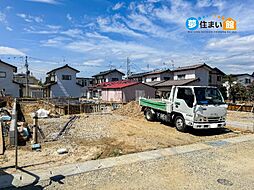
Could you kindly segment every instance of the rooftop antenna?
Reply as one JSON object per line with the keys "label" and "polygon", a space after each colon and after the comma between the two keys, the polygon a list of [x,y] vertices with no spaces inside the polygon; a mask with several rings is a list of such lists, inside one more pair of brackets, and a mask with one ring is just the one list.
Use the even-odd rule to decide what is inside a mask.
{"label": "rooftop antenna", "polygon": [[110,61],[109,66],[110,70],[114,69],[113,68],[112,61]]}
{"label": "rooftop antenna", "polygon": [[172,71],[173,69],[174,71],[175,67],[174,60],[171,60]]}

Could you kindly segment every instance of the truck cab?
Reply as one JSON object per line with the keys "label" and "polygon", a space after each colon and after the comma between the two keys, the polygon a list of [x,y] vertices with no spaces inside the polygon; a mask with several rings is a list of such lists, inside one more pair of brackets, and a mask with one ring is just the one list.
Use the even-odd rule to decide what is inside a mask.
{"label": "truck cab", "polygon": [[[206,86],[173,86],[170,95],[168,99],[152,100],[141,98],[140,103],[147,119],[149,120],[149,115],[146,114],[150,114],[151,118],[155,118],[174,123],[176,127],[179,131],[186,131],[188,127],[192,127],[195,129],[222,128],[226,125],[225,118],[226,120],[227,106],[220,92],[216,87]],[[160,107],[157,106],[160,105]]]}

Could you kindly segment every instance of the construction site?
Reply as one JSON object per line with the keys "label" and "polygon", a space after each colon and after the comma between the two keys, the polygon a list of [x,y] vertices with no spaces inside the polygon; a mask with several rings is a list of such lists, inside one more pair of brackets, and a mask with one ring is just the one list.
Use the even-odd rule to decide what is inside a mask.
{"label": "construction site", "polygon": [[[158,121],[150,122],[145,119],[138,102],[133,101],[126,104],[104,103],[97,101],[91,101],[75,99],[48,99],[42,100],[24,99],[20,99],[15,103],[14,99],[5,97],[1,99],[1,125],[0,152],[1,173],[6,172],[10,173],[15,172],[15,164],[19,167],[31,170],[38,169],[42,169],[65,164],[82,162],[90,160],[94,160],[157,149],[191,144],[201,142],[240,136],[253,133],[254,126],[253,109],[248,112],[239,110],[248,108],[229,106],[229,109],[235,109],[235,111],[228,111],[227,120],[227,126],[221,129],[191,130],[186,133],[182,133],[176,130],[172,125]],[[11,129],[14,105],[16,106],[17,132],[18,136],[17,145],[13,139]]]}

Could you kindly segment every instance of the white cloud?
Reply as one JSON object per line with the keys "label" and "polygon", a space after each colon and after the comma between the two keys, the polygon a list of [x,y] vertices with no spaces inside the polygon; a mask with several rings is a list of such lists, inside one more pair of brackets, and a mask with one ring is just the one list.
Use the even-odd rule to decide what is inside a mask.
{"label": "white cloud", "polygon": [[11,27],[7,26],[6,25],[6,30],[10,31],[14,31],[13,30]]}
{"label": "white cloud", "polygon": [[41,17],[37,16],[33,16],[22,13],[18,13],[17,16],[21,18],[25,21],[31,23],[31,22],[35,22],[39,23],[43,22],[43,19]]}
{"label": "white cloud", "polygon": [[8,24],[7,20],[6,19],[6,14],[5,14],[2,12],[0,12],[0,23],[2,23],[6,25],[7,24]]}
{"label": "white cloud", "polygon": [[243,52],[254,51],[254,45],[253,47],[254,41],[254,33],[253,35],[243,36],[236,35],[225,38],[219,39],[211,39],[206,46],[207,49],[212,50],[228,52]]}
{"label": "white cloud", "polygon": [[57,37],[46,40],[43,40],[39,43],[41,43],[41,46],[50,47],[58,47],[58,48],[65,45],[68,41],[72,41],[71,40],[70,38],[62,37],[59,36]]}
{"label": "white cloud", "polygon": [[72,21],[72,19],[73,19],[69,13],[66,15],[66,18],[69,20],[67,21]]}
{"label": "white cloud", "polygon": [[67,30],[60,33],[71,37],[81,38],[83,35],[83,31],[79,29],[71,29]]}
{"label": "white cloud", "polygon": [[90,66],[101,66],[101,65],[104,61],[104,59],[90,59],[92,60],[88,60],[84,61],[83,65]]}
{"label": "white cloud", "polygon": [[123,23],[117,20],[117,19],[121,18],[117,15],[113,16],[115,17],[109,18],[100,18],[102,17],[97,18],[97,22],[99,26],[100,31],[105,32],[118,33],[123,35],[139,37],[142,37],[143,35],[127,28]]}
{"label": "white cloud", "polygon": [[41,3],[54,4],[59,4],[59,2],[55,0],[25,0],[28,1]]}
{"label": "white cloud", "polygon": [[113,6],[112,10],[117,10],[123,7],[124,5],[124,3],[123,2],[119,2]]}
{"label": "white cloud", "polygon": [[56,25],[47,25],[48,28],[54,30],[58,30],[62,28],[62,26]]}
{"label": "white cloud", "polygon": [[[0,11],[0,24],[1,24],[6,27],[4,28],[9,31],[13,31],[14,30],[10,27],[8,22],[7,19],[6,13]],[[12,8],[10,7],[6,7],[5,10],[5,12],[7,12]]]}
{"label": "white cloud", "polygon": [[18,55],[23,56],[26,54],[21,51],[17,49],[9,47],[1,46],[0,47],[0,54],[3,55]]}
{"label": "white cloud", "polygon": [[49,25],[45,25],[47,26],[40,27],[36,26],[35,28],[35,26],[31,26],[24,28],[24,31],[28,32],[26,33],[39,34],[58,34],[60,32],[61,26]]}
{"label": "white cloud", "polygon": [[224,1],[220,0],[198,0],[196,4],[197,7],[200,8],[215,7],[216,7],[220,10],[224,9],[225,3]]}

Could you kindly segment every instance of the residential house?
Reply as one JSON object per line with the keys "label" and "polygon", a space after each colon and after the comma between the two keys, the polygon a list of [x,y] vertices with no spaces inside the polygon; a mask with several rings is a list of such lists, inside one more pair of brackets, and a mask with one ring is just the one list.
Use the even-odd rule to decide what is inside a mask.
{"label": "residential house", "polygon": [[[27,79],[26,74],[22,73],[19,73],[14,75],[14,81],[18,82],[18,83],[22,84],[22,92],[23,96],[26,96],[36,98],[42,98],[43,96],[43,88],[40,84],[39,86],[40,81],[34,76],[32,74],[28,75],[28,85],[26,86]],[[26,94],[27,92],[25,91],[28,91],[28,94]]]}
{"label": "residential house", "polygon": [[197,85],[204,86],[221,86],[222,84],[222,78],[225,74],[220,70],[217,68],[212,68],[206,64],[204,63],[205,64],[200,64],[188,66],[180,67],[177,68],[172,71],[173,72],[174,80],[193,79],[199,79]]}
{"label": "residential house", "polygon": [[77,81],[82,87],[82,97],[90,98],[91,96],[90,92],[89,94],[89,88],[90,90],[93,86],[93,78],[87,78],[81,77],[77,77]]}
{"label": "residential house", "polygon": [[172,72],[168,69],[166,70],[156,70],[148,72],[132,74],[132,75],[128,77],[128,79],[133,80],[140,82],[147,83],[147,82],[160,81],[169,80],[173,78],[173,76]]}
{"label": "residential house", "polygon": [[251,75],[247,73],[243,73],[245,74],[231,74],[233,80],[232,82],[234,83],[230,84],[229,85],[229,81],[224,81],[223,85],[227,90],[227,96],[228,98],[230,94],[229,89],[230,91],[230,85],[232,85],[232,86],[238,83],[246,87],[252,83],[253,81],[254,83],[254,75],[253,75],[254,73]]}
{"label": "residential house", "polygon": [[91,77],[95,78],[94,79],[94,83],[95,85],[98,84],[105,82],[121,81],[123,77],[125,74],[116,69],[111,70],[103,71]]}
{"label": "residential house", "polygon": [[154,83],[145,83],[149,85],[150,85],[155,88],[156,88],[156,96],[159,97],[168,98],[170,94],[170,92],[172,88],[172,86],[194,86],[199,85],[199,78],[196,78],[192,79],[188,79],[174,80],[170,80]]}
{"label": "residential house", "polygon": [[67,64],[63,66],[52,70],[47,73],[47,75],[45,85],[44,93],[46,97],[81,97],[82,95],[82,85],[77,82],[76,74],[80,72],[80,71],[71,67]]}
{"label": "residential house", "polygon": [[247,73],[243,73],[245,74],[234,74],[231,76],[235,79],[236,83],[239,83],[243,85],[243,86],[247,86],[251,84],[253,81],[254,83],[254,75],[253,75],[254,73],[251,75]]}
{"label": "residential house", "polygon": [[93,87],[89,89],[89,96],[92,98],[96,98],[100,99],[102,94],[101,89],[99,84],[107,82],[110,82],[119,81],[123,80],[123,77],[125,74],[116,69],[111,70],[103,71],[91,77],[95,78],[94,79],[94,83]]}
{"label": "residential house", "polygon": [[[20,97],[21,93],[21,87],[22,85],[18,83],[13,80],[14,73],[18,72],[17,71],[17,67],[16,67],[12,65],[2,61],[1,59],[0,61],[0,90],[3,94],[15,97]],[[1,97],[1,93],[0,95]]]}
{"label": "residential house", "polygon": [[140,98],[138,97],[154,98],[156,89],[146,84],[134,81],[126,80],[122,81],[100,83],[101,89],[101,99],[102,101],[111,102],[125,103],[130,101],[137,100]]}

